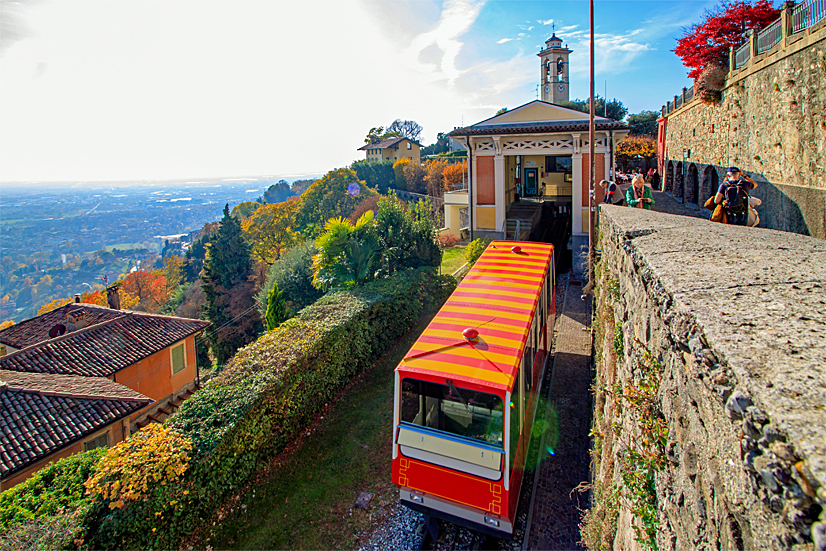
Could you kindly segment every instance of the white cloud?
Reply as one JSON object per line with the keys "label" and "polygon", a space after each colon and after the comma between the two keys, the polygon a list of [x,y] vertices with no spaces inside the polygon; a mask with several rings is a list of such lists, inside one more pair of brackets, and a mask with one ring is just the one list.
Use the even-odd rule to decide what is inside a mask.
{"label": "white cloud", "polygon": [[459,38],[467,32],[476,19],[486,0],[446,0],[442,13],[436,27],[413,38],[406,53],[415,60],[427,48],[434,45],[438,47],[443,53],[439,69],[442,75],[447,77],[448,84],[452,85],[462,72],[456,67],[456,60],[463,46]]}
{"label": "white cloud", "polygon": [[504,38],[497,41],[497,44],[503,44],[516,39],[513,38]]}
{"label": "white cloud", "polygon": [[537,23],[544,25],[550,25],[554,23],[554,19],[549,19],[547,20],[538,20]]}

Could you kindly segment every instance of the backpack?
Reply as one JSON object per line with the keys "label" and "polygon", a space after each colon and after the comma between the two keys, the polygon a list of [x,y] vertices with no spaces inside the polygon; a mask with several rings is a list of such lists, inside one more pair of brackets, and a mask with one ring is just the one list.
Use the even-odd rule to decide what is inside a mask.
{"label": "backpack", "polygon": [[723,206],[729,213],[738,214],[745,212],[748,204],[749,196],[746,190],[738,184],[729,184],[724,191]]}

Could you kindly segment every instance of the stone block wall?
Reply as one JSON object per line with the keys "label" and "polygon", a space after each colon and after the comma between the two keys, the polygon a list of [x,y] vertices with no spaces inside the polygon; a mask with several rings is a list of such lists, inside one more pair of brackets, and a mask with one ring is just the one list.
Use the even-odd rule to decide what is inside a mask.
{"label": "stone block wall", "polygon": [[[751,61],[749,67],[729,75],[720,104],[705,104],[695,98],[667,115],[664,158],[662,164],[665,180],[675,197],[688,203],[703,202],[711,192],[711,171],[715,171],[718,181],[724,180],[726,167],[736,165],[760,183],[754,194],[764,202],[760,208],[761,226],[826,238],[826,85],[826,22],[804,32],[806,38],[784,48],[779,46]],[[699,194],[694,194],[693,181],[701,188]]]}
{"label": "stone block wall", "polygon": [[826,365],[826,242],[810,237],[764,229],[727,226],[704,220],[613,206],[601,206],[599,227],[601,255],[595,292],[595,381],[593,505],[583,527],[583,536],[592,548],[635,549],[826,549]]}

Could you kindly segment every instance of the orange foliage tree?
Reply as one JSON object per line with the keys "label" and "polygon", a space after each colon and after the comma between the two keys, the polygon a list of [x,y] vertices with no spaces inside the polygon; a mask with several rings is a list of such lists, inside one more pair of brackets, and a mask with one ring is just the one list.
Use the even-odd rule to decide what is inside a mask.
{"label": "orange foliage tree", "polygon": [[151,271],[137,270],[129,274],[123,281],[121,288],[121,305],[123,309],[124,293],[134,295],[138,300],[138,307],[143,309],[148,312],[159,312],[163,306],[169,299],[170,290],[162,270],[155,270]]}
{"label": "orange foliage tree", "polygon": [[651,138],[642,136],[629,136],[619,142],[617,146],[616,155],[625,156],[631,158],[650,158],[657,154],[657,146],[655,140]]}
{"label": "orange foliage tree", "polygon": [[436,197],[443,197],[445,189],[443,171],[449,166],[449,162],[445,159],[432,159],[425,163],[425,179],[427,194]]}
{"label": "orange foliage tree", "polygon": [[446,191],[451,189],[451,187],[462,185],[465,170],[462,163],[455,163],[446,167],[443,171],[443,184]]}

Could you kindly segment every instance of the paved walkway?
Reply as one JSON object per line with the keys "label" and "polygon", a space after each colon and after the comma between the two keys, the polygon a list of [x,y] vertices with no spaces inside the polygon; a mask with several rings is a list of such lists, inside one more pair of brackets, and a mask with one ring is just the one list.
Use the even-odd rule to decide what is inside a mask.
{"label": "paved walkway", "polygon": [[[680,202],[668,193],[660,191],[652,191],[655,203],[653,207],[654,211],[687,216],[708,218],[710,213],[701,208],[702,206],[698,209],[688,206]],[[708,216],[701,215],[704,211]]]}
{"label": "paved walkway", "polygon": [[540,463],[534,471],[535,480],[528,519],[528,532],[523,541],[522,550],[566,550],[585,549],[580,545],[579,525],[582,514],[588,504],[588,495],[574,490],[580,483],[590,481],[589,433],[591,417],[590,371],[592,350],[590,327],[590,300],[581,301],[582,284],[572,280],[568,286],[557,327],[556,343],[549,397],[545,413],[545,420],[557,419],[558,433],[550,429],[543,434],[539,451]]}

